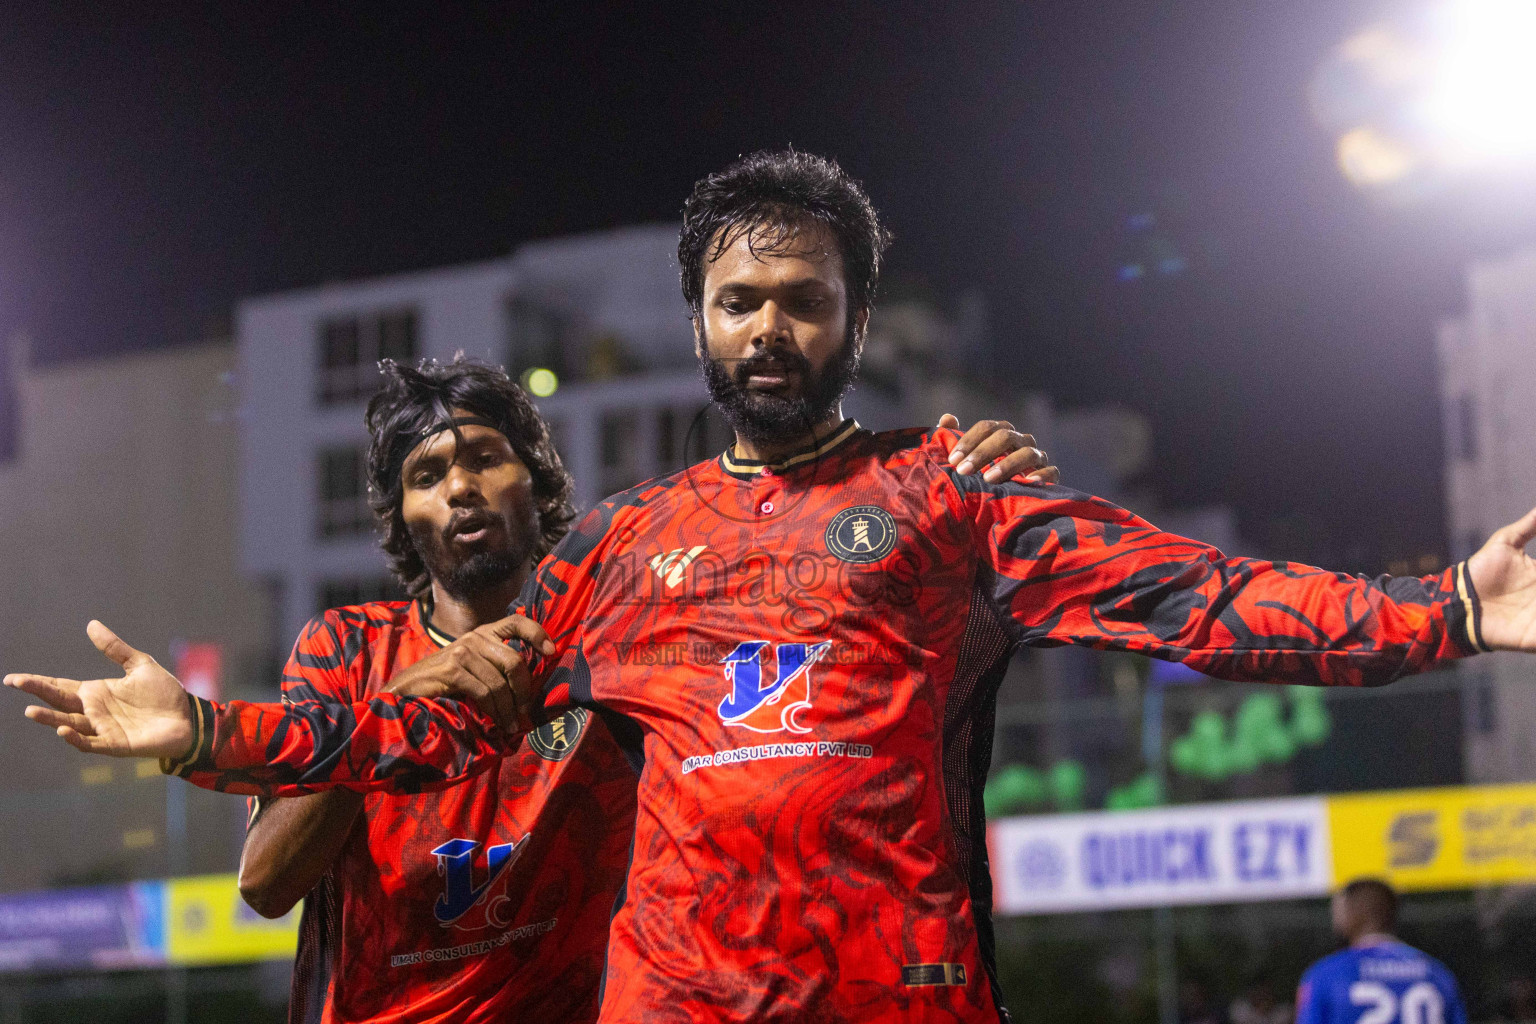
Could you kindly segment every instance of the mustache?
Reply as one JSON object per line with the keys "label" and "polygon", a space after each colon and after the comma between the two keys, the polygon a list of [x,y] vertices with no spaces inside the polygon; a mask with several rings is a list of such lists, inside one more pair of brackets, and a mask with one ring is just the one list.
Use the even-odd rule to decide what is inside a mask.
{"label": "mustache", "polygon": [[776,372],[798,372],[802,378],[807,380],[812,376],[809,362],[804,356],[797,352],[786,350],[778,352],[760,354],[738,361],[730,373],[732,379],[739,388],[744,387],[751,376],[761,373]]}
{"label": "mustache", "polygon": [[500,514],[487,509],[471,509],[453,515],[444,529],[442,536],[445,543],[450,542],[456,534],[473,532],[480,529],[497,525],[506,526],[504,519]]}

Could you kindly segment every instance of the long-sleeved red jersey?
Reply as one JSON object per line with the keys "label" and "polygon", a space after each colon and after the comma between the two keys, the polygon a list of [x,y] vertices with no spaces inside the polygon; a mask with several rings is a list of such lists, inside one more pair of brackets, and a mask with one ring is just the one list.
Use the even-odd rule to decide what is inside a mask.
{"label": "long-sleeved red jersey", "polygon": [[[524,1018],[547,1024],[590,1024],[595,1018],[610,916],[625,874],[634,809],[634,775],[600,721],[586,709],[572,709],[528,737],[513,753],[461,785],[430,794],[369,793],[344,847],[304,903],[289,1011],[293,1024],[489,1024]],[[327,611],[304,628],[282,676],[284,702],[299,706],[359,702],[379,692],[394,674],[453,640],[433,630],[417,602],[378,602]]]}
{"label": "long-sleeved red jersey", "polygon": [[[996,689],[1015,645],[1079,644],[1176,659],[1216,677],[1338,685],[1378,684],[1478,650],[1476,599],[1462,565],[1433,578],[1364,580],[1300,566],[1226,557],[1208,546],[1165,533],[1116,506],[1062,487],[957,476],[946,461],[953,433],[867,433],[849,421],[823,443],[770,467],[724,456],[603,501],[547,558],[525,592],[528,613],[554,636],[560,651],[540,667],[546,707],[592,706],[641,768],[632,866],[610,933],[603,1021],[998,1020],[981,790],[989,765]],[[199,740],[176,772],[213,789],[299,792],[325,785],[428,787],[466,777],[497,758],[506,745],[486,718],[455,702],[387,698],[280,713],[269,706],[199,704]]]}

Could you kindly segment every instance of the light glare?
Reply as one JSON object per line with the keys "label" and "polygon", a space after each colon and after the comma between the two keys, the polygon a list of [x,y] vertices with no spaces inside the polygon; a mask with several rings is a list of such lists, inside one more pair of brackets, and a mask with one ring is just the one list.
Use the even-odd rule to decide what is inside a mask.
{"label": "light glare", "polygon": [[1453,181],[1488,174],[1528,173],[1536,167],[1536,0],[1441,0],[1434,8],[1366,27],[1341,43],[1314,76],[1310,95],[1319,122],[1336,134],[1338,167],[1351,182],[1388,200],[1411,200],[1429,195]]}
{"label": "light glare", "polygon": [[1341,171],[1354,184],[1366,187],[1382,187],[1402,180],[1415,168],[1416,160],[1407,148],[1371,127],[1361,127],[1348,132],[1339,138],[1337,146],[1337,158]]}
{"label": "light glare", "polygon": [[524,385],[527,391],[536,397],[543,398],[553,395],[559,387],[558,376],[552,370],[545,368],[536,368],[527,372],[525,376]]}
{"label": "light glare", "polygon": [[1419,108],[1424,125],[1444,140],[1446,159],[1459,164],[1483,164],[1536,157],[1536,4],[1528,0],[1462,0],[1442,11],[1439,25],[1441,42],[1430,83]]}

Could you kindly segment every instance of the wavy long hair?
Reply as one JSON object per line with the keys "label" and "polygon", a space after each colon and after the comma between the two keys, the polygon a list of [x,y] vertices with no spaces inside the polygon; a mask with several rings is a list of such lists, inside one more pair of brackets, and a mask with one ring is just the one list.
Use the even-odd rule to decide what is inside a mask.
{"label": "wavy long hair", "polygon": [[382,546],[393,572],[412,597],[427,592],[431,581],[424,562],[415,548],[403,518],[403,486],[401,470],[414,438],[435,424],[450,421],[456,408],[466,410],[495,424],[530,472],[540,535],[533,552],[534,562],[542,559],[567,532],[575,514],[571,480],[551,442],[547,424],[523,390],[503,370],[459,355],[447,363],[425,359],[413,368],[386,359],[379,364],[384,383],[368,404],[366,422],[371,438],[367,459],[370,504],[382,534]]}

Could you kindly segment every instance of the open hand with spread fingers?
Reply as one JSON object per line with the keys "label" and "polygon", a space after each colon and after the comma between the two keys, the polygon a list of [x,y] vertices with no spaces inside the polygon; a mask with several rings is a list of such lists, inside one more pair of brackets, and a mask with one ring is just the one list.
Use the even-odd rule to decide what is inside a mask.
{"label": "open hand with spread fingers", "polygon": [[44,701],[48,706],[28,706],[25,716],[56,731],[59,736],[81,751],[121,757],[180,758],[190,751],[194,742],[195,719],[187,695],[177,679],[148,655],[129,646],[100,621],[91,620],[86,633],[97,648],[124,670],[124,676],[84,681],[26,673],[6,674],[3,683]]}

